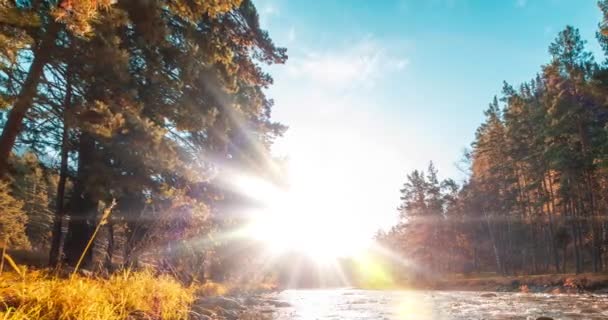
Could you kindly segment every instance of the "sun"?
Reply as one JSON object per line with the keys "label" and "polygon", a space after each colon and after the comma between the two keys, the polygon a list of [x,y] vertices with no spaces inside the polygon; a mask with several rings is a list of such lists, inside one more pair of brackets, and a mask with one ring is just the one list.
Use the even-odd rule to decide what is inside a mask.
{"label": "sun", "polygon": [[365,234],[361,232],[361,227],[356,219],[349,219],[348,215],[344,213],[345,207],[338,199],[334,193],[330,194],[322,188],[302,182],[307,180],[292,181],[290,188],[280,188],[264,180],[250,177],[239,177],[239,188],[262,204],[250,213],[251,222],[246,231],[247,235],[264,243],[271,252],[278,254],[289,252],[296,252],[304,254],[319,262],[328,262],[337,258],[354,256],[365,249],[369,243]]}
{"label": "sun", "polygon": [[353,257],[366,251],[373,243],[373,236],[380,227],[375,203],[369,200],[376,198],[379,191],[372,187],[379,181],[375,175],[371,178],[361,173],[360,167],[375,161],[377,154],[360,151],[364,147],[358,142],[347,139],[344,132],[328,134],[305,130],[296,132],[275,150],[279,156],[287,158],[286,167],[282,167],[286,186],[279,186],[269,181],[254,176],[236,175],[232,181],[240,193],[256,200],[261,205],[248,213],[251,222],[246,229],[247,235],[264,243],[267,248],[277,254],[296,251],[305,254],[318,261],[328,261],[343,257]]}

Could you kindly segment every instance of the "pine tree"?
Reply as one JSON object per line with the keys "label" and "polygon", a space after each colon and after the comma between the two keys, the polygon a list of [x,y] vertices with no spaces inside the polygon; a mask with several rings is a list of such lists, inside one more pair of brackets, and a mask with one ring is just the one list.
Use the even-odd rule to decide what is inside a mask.
{"label": "pine tree", "polygon": [[[402,193],[400,215],[407,218],[382,237],[383,241],[404,254],[420,259],[424,265],[450,264],[454,261],[461,263],[461,270],[487,270],[503,273],[578,272],[589,271],[598,272],[606,268],[606,237],[608,225],[604,218],[608,205],[606,194],[608,183],[606,159],[608,154],[606,128],[608,120],[605,110],[608,93],[608,67],[595,63],[577,29],[567,26],[549,47],[552,59],[534,79],[517,87],[504,83],[502,99],[494,99],[485,113],[486,119],[478,129],[471,152],[466,156],[471,170],[467,182],[456,192],[441,191],[443,198],[437,197],[437,185],[433,167],[426,177],[417,171],[409,176]],[[448,255],[436,246],[435,231],[421,228],[415,218],[423,213],[436,212],[442,202],[443,214],[440,243],[457,243]],[[421,248],[433,248],[434,256],[440,262],[433,262],[408,250],[412,245]],[[607,47],[605,17],[597,37],[603,48]],[[600,1],[599,6],[606,17],[608,10],[607,1]]]}
{"label": "pine tree", "polygon": [[21,130],[25,116],[32,107],[46,64],[50,62],[56,49],[56,42],[63,26],[76,34],[83,35],[90,32],[90,21],[94,19],[102,7],[109,7],[111,0],[100,0],[78,1],[65,0],[58,3],[51,1],[14,2],[14,4],[4,1],[0,10],[5,17],[2,25],[5,29],[1,37],[6,42],[12,42],[11,36],[17,35],[18,40],[23,39],[23,32],[29,35],[32,40],[27,48],[23,46],[17,46],[19,51],[28,50],[32,59],[29,64],[29,68],[21,86],[14,93],[12,106],[0,137],[0,176],[6,175],[9,155]]}

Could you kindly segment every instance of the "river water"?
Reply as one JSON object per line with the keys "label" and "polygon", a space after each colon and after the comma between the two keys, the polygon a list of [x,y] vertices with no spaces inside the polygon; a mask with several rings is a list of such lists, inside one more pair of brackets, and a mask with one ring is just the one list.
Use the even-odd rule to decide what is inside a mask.
{"label": "river water", "polygon": [[411,320],[494,319],[536,319],[543,316],[555,319],[608,319],[608,295],[590,294],[546,294],[502,293],[490,294],[479,292],[437,291],[379,291],[348,289],[322,290],[289,290],[281,292],[277,298],[289,303],[291,307],[278,308],[274,314],[274,319],[281,320],[301,319],[305,320],[354,319]]}

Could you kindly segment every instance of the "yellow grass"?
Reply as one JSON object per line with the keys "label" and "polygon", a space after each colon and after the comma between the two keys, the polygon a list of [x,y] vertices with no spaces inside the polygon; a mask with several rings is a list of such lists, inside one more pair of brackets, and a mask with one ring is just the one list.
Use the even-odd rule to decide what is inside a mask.
{"label": "yellow grass", "polygon": [[178,319],[187,319],[189,307],[194,299],[195,287],[186,288],[168,276],[156,276],[149,272],[126,272],[111,276],[109,279],[97,279],[78,276],[67,278],[57,278],[40,271],[25,272],[23,277],[15,273],[5,273],[0,276],[0,320],[17,320],[26,319],[59,320],[94,319],[104,320],[125,319],[130,315],[141,314],[146,318],[171,320]]}

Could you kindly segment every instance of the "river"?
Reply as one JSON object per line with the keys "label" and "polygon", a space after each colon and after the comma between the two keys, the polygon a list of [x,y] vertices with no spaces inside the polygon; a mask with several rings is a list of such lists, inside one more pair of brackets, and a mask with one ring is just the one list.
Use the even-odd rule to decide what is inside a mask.
{"label": "river", "polygon": [[274,319],[281,320],[301,319],[305,320],[354,319],[409,320],[496,319],[536,319],[543,316],[555,319],[608,319],[608,295],[590,294],[547,294],[501,293],[491,294],[479,292],[441,291],[379,291],[348,289],[325,289],[321,290],[287,290],[280,293],[277,298],[289,303],[292,307],[278,308],[274,315]]}

